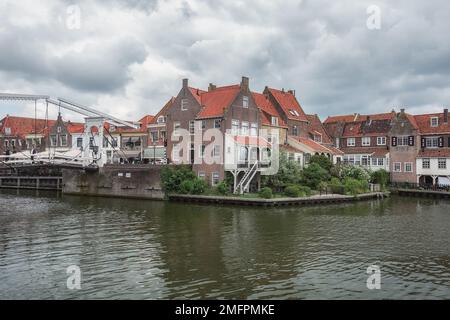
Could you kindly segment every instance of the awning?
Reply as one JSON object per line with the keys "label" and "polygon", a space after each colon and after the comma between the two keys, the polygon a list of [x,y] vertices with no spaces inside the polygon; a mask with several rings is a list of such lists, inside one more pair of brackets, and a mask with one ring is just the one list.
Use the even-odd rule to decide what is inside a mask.
{"label": "awning", "polygon": [[158,147],[154,148],[150,147],[144,150],[144,156],[142,157],[149,159],[157,158],[161,159],[166,157],[166,148],[164,147]]}
{"label": "awning", "polygon": [[124,158],[136,158],[140,157],[141,152],[139,151],[141,150],[119,150],[121,151],[117,151],[117,156]]}

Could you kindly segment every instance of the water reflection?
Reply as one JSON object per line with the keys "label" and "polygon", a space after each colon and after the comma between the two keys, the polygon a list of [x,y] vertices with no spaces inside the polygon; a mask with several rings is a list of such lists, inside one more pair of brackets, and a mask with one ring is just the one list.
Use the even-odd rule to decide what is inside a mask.
{"label": "water reflection", "polygon": [[[228,298],[232,299],[365,298],[450,298],[450,239],[448,231],[450,226],[450,203],[445,201],[398,198],[319,207],[269,209],[178,204],[153,201],[75,197],[44,193],[0,191],[0,298],[129,299]],[[380,265],[382,272],[382,291],[369,291],[366,287],[366,268],[373,263]],[[66,288],[66,268],[73,264],[80,265],[82,272],[82,291],[71,291]]]}

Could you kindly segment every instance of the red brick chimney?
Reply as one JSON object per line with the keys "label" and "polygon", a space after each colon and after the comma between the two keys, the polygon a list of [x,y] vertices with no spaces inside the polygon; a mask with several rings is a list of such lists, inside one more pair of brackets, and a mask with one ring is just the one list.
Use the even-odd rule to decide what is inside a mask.
{"label": "red brick chimney", "polygon": [[446,107],[444,110],[444,123],[448,123],[448,110]]}
{"label": "red brick chimney", "polygon": [[246,92],[250,91],[249,90],[249,78],[244,76],[243,75],[242,80],[240,85],[241,87],[241,91]]}

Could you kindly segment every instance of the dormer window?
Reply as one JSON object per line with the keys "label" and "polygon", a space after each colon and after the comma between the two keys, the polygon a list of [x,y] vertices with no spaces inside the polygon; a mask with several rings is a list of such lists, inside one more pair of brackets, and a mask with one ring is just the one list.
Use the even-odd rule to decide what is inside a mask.
{"label": "dormer window", "polygon": [[296,110],[290,109],[289,108],[289,112],[293,115],[298,117],[299,115],[299,114]]}
{"label": "dormer window", "polygon": [[9,127],[5,127],[5,134],[7,135],[11,135],[11,128]]}
{"label": "dormer window", "polygon": [[278,117],[276,117],[272,116],[271,119],[271,124],[274,126],[278,126]]}
{"label": "dormer window", "polygon": [[439,123],[439,118],[437,117],[431,117],[430,119],[430,123],[431,127],[438,127]]}
{"label": "dormer window", "polygon": [[320,143],[322,143],[322,136],[318,134],[317,134],[315,135],[314,136],[314,141]]}
{"label": "dormer window", "polygon": [[57,128],[57,132],[60,133],[61,133],[61,128],[59,125]]}
{"label": "dormer window", "polygon": [[244,108],[248,108],[249,106],[249,100],[248,96],[243,96],[243,106]]}
{"label": "dormer window", "polygon": [[165,123],[165,117],[163,116],[159,116],[157,119],[157,123],[160,124]]}

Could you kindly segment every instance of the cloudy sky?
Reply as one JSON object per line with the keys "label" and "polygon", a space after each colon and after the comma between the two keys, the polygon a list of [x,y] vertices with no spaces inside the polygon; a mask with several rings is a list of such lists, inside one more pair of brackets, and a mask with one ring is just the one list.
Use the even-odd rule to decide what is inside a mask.
{"label": "cloudy sky", "polygon": [[[111,1],[27,0],[0,0],[0,92],[43,94],[70,99],[108,112],[124,119],[138,119],[144,115],[156,113],[171,96],[178,93],[183,77],[189,78],[190,86],[206,88],[209,82],[219,85],[238,83],[242,75],[250,77],[251,90],[262,91],[265,85],[277,88],[294,89],[300,102],[307,113],[317,113],[323,118],[329,115],[359,112],[386,112],[403,106],[415,113],[437,111],[450,104],[450,42],[447,37],[450,27],[450,4],[447,0],[347,1],[303,0],[255,1],[183,0],[115,0]],[[0,102],[0,114],[34,115],[34,105]],[[43,117],[45,112],[44,104],[38,104],[38,116]],[[65,118],[76,120],[77,115],[65,112]],[[373,6],[380,9],[379,21]]]}

